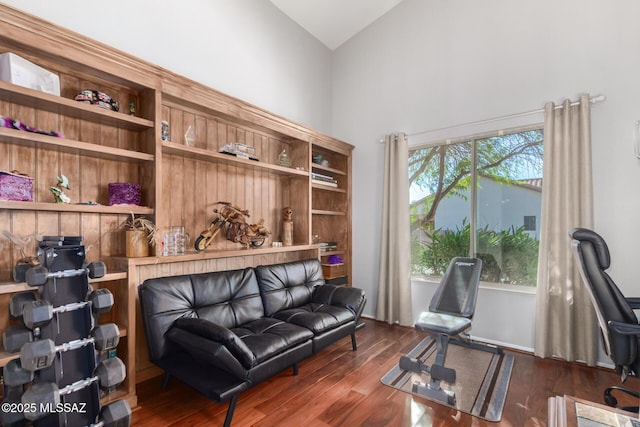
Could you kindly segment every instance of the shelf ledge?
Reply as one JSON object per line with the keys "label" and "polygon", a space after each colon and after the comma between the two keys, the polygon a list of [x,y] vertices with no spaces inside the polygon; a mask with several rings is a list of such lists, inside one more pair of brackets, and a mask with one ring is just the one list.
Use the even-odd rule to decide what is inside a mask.
{"label": "shelf ledge", "polygon": [[312,187],[313,189],[317,189],[325,191],[333,192],[338,193],[342,193],[346,194],[348,190],[341,188],[333,187],[325,185],[312,183]]}
{"label": "shelf ledge", "polygon": [[104,109],[91,105],[73,100],[5,82],[0,80],[0,94],[4,101],[11,102],[31,107],[86,120],[105,125],[119,126],[126,129],[137,130],[150,129],[154,127],[154,122],[150,120]]}
{"label": "shelf ledge", "polygon": [[[39,288],[30,286],[24,282],[8,282],[0,282],[0,295],[5,294],[9,294],[26,291],[36,290]],[[115,271],[117,272],[108,273],[104,276],[100,278],[93,279],[89,278],[89,283],[97,283],[113,281],[127,279],[127,273],[123,271]]]}
{"label": "shelf ledge", "polygon": [[162,141],[163,153],[183,156],[201,160],[244,167],[250,169],[265,170],[269,172],[285,175],[308,177],[310,172],[303,170],[299,170],[292,168],[251,160],[243,159],[229,155],[189,146],[168,141]]}
{"label": "shelf ledge", "polygon": [[0,140],[22,146],[52,149],[59,149],[64,152],[73,154],[80,153],[97,158],[131,161],[154,161],[154,155],[141,152],[116,148],[85,142],[24,131],[5,128],[0,128]]}
{"label": "shelf ledge", "polygon": [[127,214],[131,213],[138,214],[153,214],[154,210],[149,207],[126,205],[113,205],[115,206],[101,205],[69,204],[61,203],[32,202],[24,201],[12,201],[0,200],[0,209],[19,210],[47,211],[60,212],[80,212],[89,213],[112,214]]}
{"label": "shelf ledge", "polygon": [[324,210],[312,209],[312,214],[314,215],[318,215],[337,216],[343,216],[347,214],[345,212],[337,211]]}
{"label": "shelf ledge", "polygon": [[202,260],[226,258],[260,255],[271,254],[300,251],[312,251],[319,252],[319,246],[310,244],[308,245],[300,245],[246,249],[241,248],[228,250],[206,250],[202,252],[189,252],[185,255],[171,256],[146,257],[138,258],[119,258],[129,266],[136,265],[148,265],[169,263],[195,261]]}

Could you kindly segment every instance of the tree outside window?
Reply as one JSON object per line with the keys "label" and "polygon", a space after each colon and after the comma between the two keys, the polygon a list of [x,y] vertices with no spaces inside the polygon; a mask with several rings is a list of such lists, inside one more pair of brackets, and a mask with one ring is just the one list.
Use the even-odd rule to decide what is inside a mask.
{"label": "tree outside window", "polygon": [[539,224],[542,185],[543,133],[540,128],[535,128],[474,138],[452,143],[411,148],[409,154],[409,165],[412,259],[412,274],[417,275],[442,275],[451,259],[456,256],[476,256],[483,260],[482,280],[486,281],[535,286],[536,280],[539,240],[538,231],[530,224]]}

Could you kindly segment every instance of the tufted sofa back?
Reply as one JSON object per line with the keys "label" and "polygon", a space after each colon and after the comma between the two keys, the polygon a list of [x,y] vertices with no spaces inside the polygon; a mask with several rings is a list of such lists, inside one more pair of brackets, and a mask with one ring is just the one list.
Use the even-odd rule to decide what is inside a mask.
{"label": "tufted sofa back", "polygon": [[265,315],[271,316],[282,310],[293,308],[311,302],[314,288],[325,283],[323,277],[321,263],[316,259],[307,259],[307,260],[271,265],[257,266],[255,270],[263,300]]}
{"label": "tufted sofa back", "polygon": [[158,278],[146,280],[139,288],[140,301],[145,332],[151,361],[156,361],[165,356],[169,349],[165,334],[176,319],[183,317],[202,318],[228,328],[234,328],[264,316],[263,304],[254,270],[247,267],[247,269]]}

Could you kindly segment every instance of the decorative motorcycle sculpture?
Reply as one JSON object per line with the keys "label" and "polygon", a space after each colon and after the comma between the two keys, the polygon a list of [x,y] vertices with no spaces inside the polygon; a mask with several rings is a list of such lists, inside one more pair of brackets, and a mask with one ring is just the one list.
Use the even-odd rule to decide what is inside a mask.
{"label": "decorative motorcycle sculpture", "polygon": [[250,246],[259,247],[263,245],[270,232],[264,225],[264,220],[260,219],[257,224],[248,224],[245,218],[249,217],[249,211],[238,207],[228,202],[218,202],[219,208],[214,209],[214,216],[206,230],[202,231],[193,244],[197,252],[204,251],[218,234],[222,231],[226,238],[235,243],[240,243],[247,248]]}

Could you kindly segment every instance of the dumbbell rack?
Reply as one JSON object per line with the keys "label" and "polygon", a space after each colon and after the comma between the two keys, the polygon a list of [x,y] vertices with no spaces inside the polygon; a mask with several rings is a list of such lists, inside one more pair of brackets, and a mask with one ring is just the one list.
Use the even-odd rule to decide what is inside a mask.
{"label": "dumbbell rack", "polygon": [[2,336],[6,352],[20,352],[20,358],[12,360],[3,368],[4,396],[0,422],[5,426],[23,425],[46,426],[129,426],[131,410],[125,400],[116,401],[100,409],[100,398],[124,380],[125,372],[124,364],[117,358],[110,359],[110,350],[115,349],[119,339],[119,332],[115,324],[97,325],[99,313],[110,310],[114,298],[105,288],[91,293],[88,278],[101,278],[106,272],[103,262],[86,263],[82,237],[46,236],[39,243],[38,257],[40,265],[29,270],[26,275],[27,285],[38,286],[38,299],[31,291],[13,295],[10,304],[10,315],[22,318],[22,324],[7,328]]}

